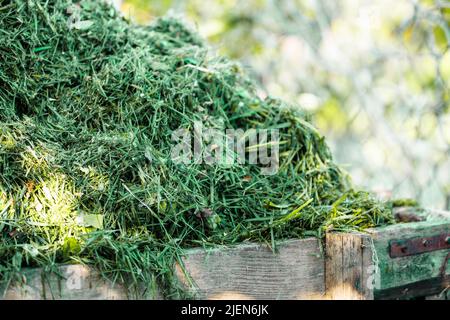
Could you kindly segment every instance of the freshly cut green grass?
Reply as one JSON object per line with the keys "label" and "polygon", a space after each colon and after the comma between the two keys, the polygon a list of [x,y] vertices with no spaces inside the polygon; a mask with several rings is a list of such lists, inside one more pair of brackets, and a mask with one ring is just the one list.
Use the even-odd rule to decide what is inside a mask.
{"label": "freshly cut green grass", "polygon": [[[41,266],[51,271],[57,263],[86,263],[97,267],[109,278],[128,281],[129,285],[142,281],[152,288],[157,281],[168,298],[185,297],[173,281],[172,266],[182,253],[183,248],[237,243],[248,240],[265,242],[273,246],[276,240],[294,237],[322,236],[326,230],[360,230],[392,222],[390,206],[377,201],[366,192],[353,190],[346,176],[334,162],[325,141],[298,106],[287,106],[282,101],[258,98],[254,85],[236,63],[214,55],[198,36],[177,19],[163,18],[148,26],[136,26],[118,15],[112,8],[99,1],[80,1],[80,22],[75,29],[68,24],[72,3],[66,0],[0,0],[0,278],[4,283],[20,278],[20,270],[25,267]],[[257,165],[239,164],[228,166],[197,164],[180,165],[171,161],[172,131],[181,128],[192,129],[195,120],[216,129],[280,129],[280,168],[276,175],[264,176]]]}

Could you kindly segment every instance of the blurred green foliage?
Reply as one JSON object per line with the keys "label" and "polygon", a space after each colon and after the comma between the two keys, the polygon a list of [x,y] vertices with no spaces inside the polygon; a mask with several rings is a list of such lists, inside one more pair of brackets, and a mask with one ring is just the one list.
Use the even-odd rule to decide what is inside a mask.
{"label": "blurred green foliage", "polygon": [[181,15],[194,24],[201,34],[217,47],[219,53],[238,59],[260,83],[262,96],[273,95],[298,104],[312,114],[316,124],[327,136],[337,160],[346,165],[356,183],[388,195],[415,197],[426,206],[450,209],[450,20],[450,2],[443,0],[378,0],[374,1],[362,0],[250,0],[246,1],[228,0],[125,0],[122,6],[125,16],[143,23],[169,12]]}

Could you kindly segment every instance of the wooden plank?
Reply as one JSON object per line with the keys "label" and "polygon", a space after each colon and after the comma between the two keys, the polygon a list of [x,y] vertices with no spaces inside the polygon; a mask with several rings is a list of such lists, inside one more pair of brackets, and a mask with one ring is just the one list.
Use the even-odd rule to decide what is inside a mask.
{"label": "wooden plank", "polygon": [[448,211],[433,209],[425,209],[425,213],[426,221],[445,220],[450,221],[450,212]]}
{"label": "wooden plank", "polygon": [[442,278],[440,277],[438,278],[428,279],[405,285],[381,290],[375,292],[375,298],[381,300],[399,300],[430,296],[431,295],[440,295],[446,292],[450,287],[450,277],[446,277]]}
{"label": "wooden plank", "polygon": [[13,283],[6,291],[5,295],[0,299],[9,300],[110,300],[145,299],[160,299],[158,293],[144,291],[143,289],[139,293],[135,293],[129,290],[122,284],[115,284],[101,277],[98,272],[86,266],[80,265],[66,265],[59,268],[60,276],[53,274],[47,274],[41,269],[29,269],[24,272],[22,283]]}
{"label": "wooden plank", "polygon": [[326,292],[330,299],[337,299],[342,291],[343,275],[343,258],[342,254],[343,246],[343,233],[328,233],[326,236],[326,261],[325,280],[325,284]]}
{"label": "wooden plank", "polygon": [[265,299],[269,300],[280,299],[314,299],[321,298],[324,293],[324,258],[321,253],[319,240],[314,238],[287,241],[278,245],[278,252],[274,254],[268,246],[254,244],[242,245],[233,248],[205,250],[200,248],[188,251],[183,259],[184,269],[177,265],[177,277],[185,287],[202,299]]}
{"label": "wooden plank", "polygon": [[359,234],[361,239],[362,257],[361,261],[362,281],[362,286],[360,292],[361,295],[364,300],[374,300],[374,289],[379,286],[380,278],[380,271],[376,259],[376,253],[374,252],[373,243],[372,239],[366,234]]}
{"label": "wooden plank", "polygon": [[[345,286],[344,291],[345,297],[355,293],[352,287],[356,288],[356,292],[360,292],[361,285],[362,265],[361,261],[362,257],[361,239],[359,237],[355,237],[350,234],[345,234],[347,235],[343,235],[342,241],[343,247],[343,284],[351,284],[351,286]],[[354,297],[357,299],[361,299],[359,294]]]}
{"label": "wooden plank", "polygon": [[394,209],[394,215],[398,222],[408,222],[431,221],[440,221],[445,220],[450,221],[450,212],[448,211],[433,209],[429,209],[413,207],[399,207]]}
{"label": "wooden plank", "polygon": [[[428,237],[450,232],[450,222],[443,220],[399,224],[370,230],[370,235],[373,240],[378,259],[378,266],[382,275],[379,290],[385,290],[435,278],[441,277],[441,268],[447,255],[450,251],[448,250],[439,250],[415,255],[396,258],[389,257],[390,240],[404,240],[422,237]],[[446,265],[445,275],[450,273],[450,264]]]}
{"label": "wooden plank", "polygon": [[373,274],[372,252],[368,236],[360,233],[328,233],[326,236],[326,274],[325,278],[326,286],[326,295],[328,299],[337,300],[358,300],[373,299],[373,295],[372,280]]}

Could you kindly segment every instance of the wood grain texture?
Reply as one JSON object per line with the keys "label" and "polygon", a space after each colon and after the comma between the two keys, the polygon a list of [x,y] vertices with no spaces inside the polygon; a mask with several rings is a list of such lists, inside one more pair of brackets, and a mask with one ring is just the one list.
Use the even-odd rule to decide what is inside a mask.
{"label": "wood grain texture", "polygon": [[361,266],[362,277],[360,294],[364,300],[374,300],[374,289],[379,286],[380,280],[381,275],[378,266],[376,252],[374,252],[373,242],[369,235],[363,234],[358,234],[361,239],[361,248],[362,250],[361,257],[362,255]]}
{"label": "wood grain texture", "polygon": [[[361,289],[362,265],[363,267],[362,258],[362,243],[360,237],[355,237],[350,234],[343,235],[342,244],[343,242],[343,263],[344,267],[343,272],[343,284],[352,284],[352,287],[349,286],[344,287],[344,292],[347,296],[355,293],[353,287],[356,288],[356,292],[358,293],[355,297],[357,299],[362,299],[359,293]],[[347,290],[350,288],[352,290]]]}
{"label": "wood grain texture", "polygon": [[326,236],[326,257],[325,282],[325,286],[327,295],[332,299],[337,298],[338,292],[343,289],[341,287],[343,280],[343,256],[342,252],[343,248],[343,233],[328,233]]}
{"label": "wood grain texture", "polygon": [[324,258],[321,253],[319,240],[312,238],[307,239],[286,241],[278,245],[278,252],[274,254],[268,246],[254,244],[240,245],[236,247],[224,249],[215,249],[208,251],[201,249],[190,250],[183,259],[185,270],[177,265],[177,273],[179,280],[199,298],[208,299],[266,299],[270,300],[281,299],[318,299],[324,294]]}
{"label": "wood grain texture", "polygon": [[334,300],[358,300],[373,299],[373,285],[375,278],[375,269],[372,262],[372,249],[369,236],[361,233],[328,233],[326,237],[326,268],[325,277],[327,298]]}
{"label": "wood grain texture", "polygon": [[8,300],[116,300],[139,299],[159,299],[158,293],[148,292],[143,290],[138,293],[129,290],[124,286],[120,284],[115,284],[103,278],[95,271],[88,267],[80,265],[67,265],[59,267],[59,275],[46,273],[41,269],[30,269],[25,271],[21,283],[14,283],[10,285],[1,299]]}

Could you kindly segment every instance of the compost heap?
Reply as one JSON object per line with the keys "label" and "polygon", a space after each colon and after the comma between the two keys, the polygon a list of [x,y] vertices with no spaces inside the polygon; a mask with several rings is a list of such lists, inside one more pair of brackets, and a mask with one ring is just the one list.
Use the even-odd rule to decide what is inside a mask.
{"label": "compost heap", "polygon": [[[119,15],[112,7],[97,1],[82,1],[79,5],[79,19],[70,24],[74,8],[68,0],[46,1],[2,0],[0,5],[0,278],[6,283],[19,278],[23,267],[43,267],[50,272],[56,263],[83,263],[95,266],[112,279],[154,285],[155,280],[169,299],[182,296],[173,281],[172,266],[182,253],[181,248],[239,243],[246,240],[261,241],[275,247],[275,240],[293,237],[322,236],[326,230],[359,230],[392,222],[389,205],[377,201],[366,192],[354,191],[341,170],[333,161],[323,137],[317,132],[297,106],[288,106],[278,100],[258,98],[255,86],[246,76],[239,65],[212,53],[199,37],[174,18],[163,18],[148,26],[135,26]],[[240,164],[225,166],[201,163],[179,164],[171,160],[172,132],[180,128],[192,129],[195,120],[214,128],[276,129],[280,131],[280,149],[279,170],[275,175],[262,175],[258,165]]]}

